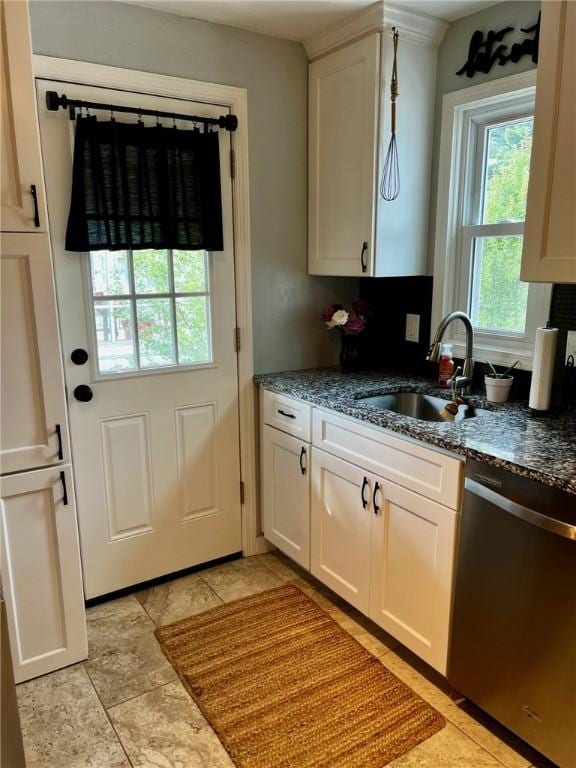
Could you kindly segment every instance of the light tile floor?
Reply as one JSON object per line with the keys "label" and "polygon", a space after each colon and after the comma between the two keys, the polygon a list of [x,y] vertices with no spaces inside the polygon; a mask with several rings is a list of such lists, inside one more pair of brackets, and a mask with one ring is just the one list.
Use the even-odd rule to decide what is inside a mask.
{"label": "light tile floor", "polygon": [[170,623],[217,605],[289,582],[294,582],[394,673],[446,717],[447,727],[389,765],[393,768],[550,768],[531,749],[466,702],[459,702],[444,680],[388,635],[284,557],[275,553],[229,562],[88,609],[89,660],[20,685],[18,691],[28,768],[234,768],[216,735],[180,682],[162,653],[153,634],[155,626]]}

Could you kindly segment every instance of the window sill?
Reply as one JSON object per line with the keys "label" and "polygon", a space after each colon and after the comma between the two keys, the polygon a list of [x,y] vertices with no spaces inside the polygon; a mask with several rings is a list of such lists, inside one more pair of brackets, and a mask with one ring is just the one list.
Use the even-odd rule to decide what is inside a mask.
{"label": "window sill", "polygon": [[[533,349],[510,350],[496,344],[491,344],[487,342],[474,341],[474,359],[478,362],[485,362],[488,360],[495,365],[504,366],[510,366],[517,360],[519,361],[517,369],[532,371]],[[464,359],[466,354],[466,344],[460,340],[456,339],[449,339],[445,338],[442,343],[451,343],[453,346],[453,354],[455,358]]]}

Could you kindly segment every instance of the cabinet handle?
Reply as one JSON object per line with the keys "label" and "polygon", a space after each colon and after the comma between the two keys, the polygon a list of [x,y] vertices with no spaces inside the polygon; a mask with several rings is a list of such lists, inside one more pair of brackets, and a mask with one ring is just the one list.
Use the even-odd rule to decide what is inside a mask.
{"label": "cabinet handle", "polygon": [[34,184],[30,186],[30,190],[34,206],[34,226],[38,228],[40,227],[40,223],[38,203],[37,192],[37,188]]}
{"label": "cabinet handle", "polygon": [[303,463],[303,459],[307,458],[306,457],[306,447],[302,446],[299,460],[301,472],[302,475],[305,475],[307,469],[306,464]]}
{"label": "cabinet handle", "polygon": [[68,504],[68,498],[66,482],[65,473],[66,472],[62,471],[60,473],[60,478],[63,490],[63,495],[62,500],[64,505],[67,506]]}
{"label": "cabinet handle", "polygon": [[289,418],[294,419],[297,417],[293,414],[288,413],[280,409],[278,409],[278,413],[285,417]]}
{"label": "cabinet handle", "polygon": [[367,270],[367,263],[365,259],[365,255],[368,248],[368,242],[364,241],[362,246],[361,255],[361,268],[364,274]]}
{"label": "cabinet handle", "polygon": [[361,489],[361,498],[363,509],[366,509],[368,505],[368,499],[366,499],[365,494],[365,490],[368,485],[369,485],[368,480],[366,476],[364,476],[364,477]]}
{"label": "cabinet handle", "polygon": [[58,443],[58,459],[61,460],[63,459],[63,452],[62,441],[61,428],[60,424],[56,424],[55,427],[55,432],[57,437]]}
{"label": "cabinet handle", "polygon": [[376,496],[378,492],[381,488],[380,484],[376,481],[375,483],[372,500],[373,502],[374,514],[377,515],[380,510],[380,506],[379,508],[376,501]]}

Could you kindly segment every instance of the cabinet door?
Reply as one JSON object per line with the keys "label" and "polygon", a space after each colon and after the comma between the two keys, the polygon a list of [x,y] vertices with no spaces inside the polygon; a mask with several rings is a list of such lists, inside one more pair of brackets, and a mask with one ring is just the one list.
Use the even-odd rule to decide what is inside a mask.
{"label": "cabinet door", "polygon": [[439,504],[393,483],[378,480],[380,488],[374,495],[378,510],[372,516],[372,533],[370,618],[440,672],[446,672],[457,513]]}
{"label": "cabinet door", "polygon": [[311,537],[311,571],[313,575],[362,612],[367,613],[369,605],[371,510],[368,503],[363,503],[362,492],[367,502],[370,498],[370,482],[363,470],[347,462],[314,448],[312,452]]}
{"label": "cabinet door", "polygon": [[1,91],[0,138],[1,193],[0,224],[2,231],[46,231],[46,213],[39,136],[31,58],[32,54],[28,8],[28,3],[21,0],[0,0],[1,32]]}
{"label": "cabinet door", "polygon": [[526,281],[553,282],[576,282],[576,100],[574,96],[576,92],[576,3],[564,1],[542,3],[542,9],[534,132],[524,239],[521,279]]}
{"label": "cabinet door", "polygon": [[47,234],[2,234],[0,238],[1,359],[0,368],[1,390],[0,461],[2,473],[19,471],[69,460],[65,398],[49,240]]}
{"label": "cabinet door", "polygon": [[310,570],[310,481],[309,477],[310,446],[295,438],[269,426],[265,426],[263,432],[263,531],[266,538],[292,559],[306,569]]}
{"label": "cabinet door", "polygon": [[68,466],[44,469],[1,478],[0,520],[2,534],[1,549],[1,574],[7,609],[13,661],[16,683],[38,676],[86,658],[87,646],[80,560],[71,470]]}
{"label": "cabinet door", "polygon": [[346,46],[312,63],[309,72],[309,270],[310,274],[354,276],[371,275],[373,262],[374,210],[379,91],[380,34],[377,33]]}

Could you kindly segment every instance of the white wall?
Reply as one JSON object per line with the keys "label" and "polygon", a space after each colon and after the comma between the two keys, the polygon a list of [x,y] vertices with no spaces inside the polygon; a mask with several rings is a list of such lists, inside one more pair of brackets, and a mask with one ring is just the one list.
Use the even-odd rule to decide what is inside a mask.
{"label": "white wall", "polygon": [[31,3],[33,47],[36,53],[243,87],[248,90],[253,269],[253,308],[255,371],[260,372],[332,364],[337,360],[337,340],[327,334],[318,317],[325,304],[356,298],[357,281],[340,278],[312,278],[307,276],[307,59],[301,44],[143,8],[98,0],[75,1],[41,0]]}

